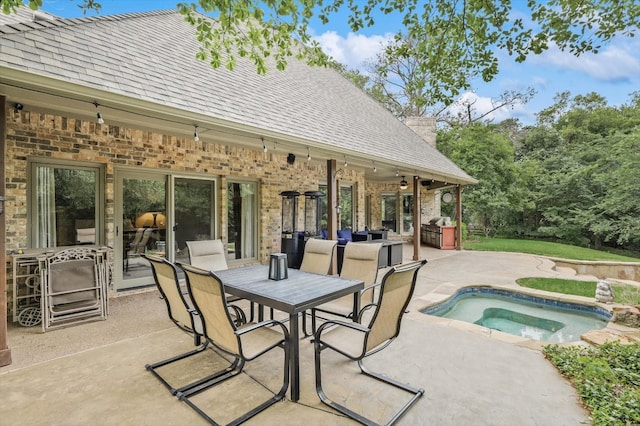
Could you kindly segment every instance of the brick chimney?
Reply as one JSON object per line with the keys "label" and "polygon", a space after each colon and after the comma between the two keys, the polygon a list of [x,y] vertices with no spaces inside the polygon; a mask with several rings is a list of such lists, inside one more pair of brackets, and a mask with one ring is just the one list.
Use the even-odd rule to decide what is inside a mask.
{"label": "brick chimney", "polygon": [[417,134],[422,137],[425,141],[435,147],[436,145],[436,119],[432,117],[406,117],[404,123]]}

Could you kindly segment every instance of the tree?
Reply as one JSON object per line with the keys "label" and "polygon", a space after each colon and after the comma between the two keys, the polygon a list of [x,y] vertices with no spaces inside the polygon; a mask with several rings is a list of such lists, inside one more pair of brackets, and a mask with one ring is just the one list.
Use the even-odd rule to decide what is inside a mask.
{"label": "tree", "polygon": [[[386,50],[378,54],[375,60],[365,64],[368,76],[356,71],[347,70],[343,65],[336,67],[342,74],[368,93],[401,120],[407,117],[420,117],[427,116],[436,118],[438,122],[453,126],[457,124],[467,125],[477,121],[484,121],[489,114],[503,108],[527,103],[535,94],[535,90],[531,88],[521,91],[506,91],[491,101],[492,105],[488,110],[479,113],[474,105],[478,99],[474,96],[465,96],[450,104],[428,99],[429,91],[420,75],[419,68],[419,59],[413,56],[405,57],[389,56],[390,49],[388,45]],[[393,44],[399,43],[411,46],[415,42],[405,37],[398,42],[389,42]]]}
{"label": "tree", "polygon": [[[394,14],[400,17],[402,25],[395,37],[396,42],[388,46],[386,53],[390,58],[416,58],[415,88],[417,93],[422,93],[422,102],[447,103],[469,87],[470,79],[480,76],[488,82],[498,74],[497,50],[506,52],[518,62],[524,62],[530,54],[539,54],[553,46],[576,55],[588,52],[597,52],[601,45],[615,36],[633,36],[639,25],[640,5],[636,0],[554,0],[518,2],[522,10],[515,10],[511,0],[359,0],[200,0],[196,3],[178,3],[179,10],[194,27],[201,47],[198,57],[216,67],[225,66],[233,70],[238,57],[248,57],[254,62],[259,73],[267,73],[267,64],[273,64],[278,69],[284,69],[292,56],[314,65],[325,65],[330,61],[307,31],[314,18],[325,24],[347,9],[349,27],[355,32],[374,25],[377,19],[385,19]],[[2,10],[8,14],[25,0],[2,0]],[[77,0],[82,9],[99,9],[100,3],[93,0]],[[28,0],[29,6],[36,9],[42,6],[42,0]],[[210,14],[217,19],[215,23],[205,14]],[[405,37],[412,43],[399,43]]]}
{"label": "tree", "polygon": [[463,218],[468,218],[475,225],[480,227],[487,236],[492,235],[503,228],[507,222],[510,211],[511,197],[513,193],[511,188],[515,179],[514,170],[514,149],[509,139],[500,132],[496,126],[490,126],[479,123],[475,123],[468,126],[439,131],[437,139],[437,147],[440,151],[470,174],[479,180],[478,184],[464,188]]}

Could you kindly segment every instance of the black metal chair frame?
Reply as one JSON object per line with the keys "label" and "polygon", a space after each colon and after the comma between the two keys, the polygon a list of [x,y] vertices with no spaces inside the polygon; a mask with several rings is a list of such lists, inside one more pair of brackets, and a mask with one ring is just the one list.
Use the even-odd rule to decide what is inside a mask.
{"label": "black metal chair frame", "polygon": [[[246,326],[238,330],[227,309],[227,317],[234,330],[239,347],[242,348],[241,336],[260,328],[277,326],[281,327],[284,337],[278,342],[267,347],[250,357],[245,356],[241,349],[238,354],[230,351],[218,344],[210,338],[207,332],[207,323],[199,306],[196,297],[192,298],[194,306],[202,318],[203,336],[209,343],[222,353],[229,355],[234,359],[230,366],[220,371],[215,373],[215,378],[208,382],[177,393],[178,398],[186,403],[208,422],[213,425],[219,424],[193,402],[190,398],[204,390],[223,382],[241,373],[246,362],[253,360],[277,347],[284,349],[283,383],[278,393],[256,407],[238,417],[227,425],[238,425],[248,420],[280,400],[284,399],[289,385],[289,332],[282,322],[275,320],[269,320]],[[203,276],[211,279],[211,283],[218,283],[220,294],[225,295],[223,282],[212,272],[200,269],[187,264],[177,263],[185,272],[188,291],[192,295],[192,276]]]}
{"label": "black metal chair frame", "polygon": [[[386,348],[399,335],[401,322],[415,288],[418,270],[428,261],[424,260],[403,265],[396,266],[386,273],[380,285],[380,297],[375,305],[376,309],[367,327],[357,322],[350,322],[335,320],[330,320],[319,326],[314,337],[316,392],[323,403],[359,422],[366,425],[377,425],[379,424],[351,410],[345,406],[332,401],[326,394],[322,387],[321,352],[326,349],[331,349],[352,360],[356,361],[362,373],[366,375],[405,391],[413,395],[411,399],[398,411],[393,416],[387,425],[391,425],[401,418],[414,403],[424,394],[425,390],[421,388],[415,388],[411,386],[367,369],[362,362],[364,358],[379,352]],[[410,291],[402,309],[399,313],[395,327],[395,333],[382,343],[367,351],[367,340],[378,315],[380,308],[384,301],[385,284],[392,275],[398,272],[408,272],[413,270],[413,274]],[[328,328],[334,326],[342,326],[357,330],[365,334],[362,352],[357,356],[352,356],[339,348],[322,340],[322,333]],[[366,306],[361,309],[358,320],[362,321],[362,313],[372,306]]]}
{"label": "black metal chair frame", "polygon": [[[166,380],[157,370],[162,367],[190,357],[200,353],[209,347],[209,341],[202,342],[203,338],[203,334],[199,332],[196,326],[196,319],[199,315],[195,308],[190,307],[180,286],[176,266],[165,258],[143,254],[140,255],[150,262],[155,282],[161,297],[166,302],[169,317],[176,326],[186,333],[193,336],[195,349],[186,352],[151,364],[146,364],[145,368],[149,371],[162,383],[167,387],[172,395],[175,395],[195,387],[200,387],[209,383],[220,375],[220,373],[215,373],[179,387],[175,387]],[[191,321],[189,325],[183,324],[174,317],[169,299],[159,280],[156,263],[164,264],[172,270],[177,293],[181,304],[188,313]]]}

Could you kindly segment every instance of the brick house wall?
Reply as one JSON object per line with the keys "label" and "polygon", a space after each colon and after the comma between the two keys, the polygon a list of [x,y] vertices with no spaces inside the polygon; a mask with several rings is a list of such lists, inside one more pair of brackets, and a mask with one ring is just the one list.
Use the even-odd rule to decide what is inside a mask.
{"label": "brick house wall", "polygon": [[[257,141],[255,150],[221,145],[203,135],[200,141],[139,129],[98,124],[92,121],[9,109],[7,113],[6,157],[7,227],[6,251],[27,247],[27,163],[29,158],[44,157],[59,160],[74,160],[104,164],[106,169],[105,205],[106,245],[114,246],[114,172],[117,167],[131,167],[179,172],[201,173],[219,177],[218,200],[219,212],[226,212],[226,190],[228,177],[259,180],[260,198],[259,221],[260,226],[259,251],[261,261],[266,261],[270,252],[280,250],[281,207],[280,191],[295,189],[299,191],[316,190],[320,181],[326,180],[326,165],[298,160],[292,165],[287,164],[285,151],[270,150],[265,154]],[[350,170],[346,174],[358,187],[365,187],[363,174]],[[226,241],[227,217],[220,213],[218,220],[220,237]],[[303,229],[304,203],[299,203],[299,229]],[[364,195],[358,191],[357,205],[363,205]],[[357,218],[359,224],[365,220],[360,207]]]}

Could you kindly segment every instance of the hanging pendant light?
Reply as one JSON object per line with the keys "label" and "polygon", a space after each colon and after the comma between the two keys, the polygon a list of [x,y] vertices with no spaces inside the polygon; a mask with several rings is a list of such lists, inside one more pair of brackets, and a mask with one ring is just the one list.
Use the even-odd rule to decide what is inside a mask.
{"label": "hanging pendant light", "polygon": [[400,189],[402,189],[403,190],[408,188],[408,183],[405,179],[405,177],[403,174],[402,179],[400,182]]}

